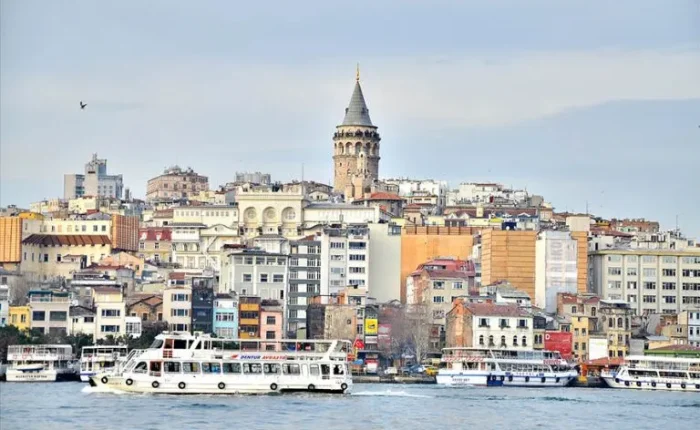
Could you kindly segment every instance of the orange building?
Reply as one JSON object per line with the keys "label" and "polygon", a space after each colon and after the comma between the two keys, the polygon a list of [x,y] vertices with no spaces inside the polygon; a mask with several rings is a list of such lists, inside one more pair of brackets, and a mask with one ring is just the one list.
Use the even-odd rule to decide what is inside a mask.
{"label": "orange building", "polygon": [[10,270],[14,269],[20,263],[21,259],[22,222],[22,218],[18,217],[0,217],[0,266]]}
{"label": "orange building", "polygon": [[502,280],[507,280],[516,288],[530,295],[531,299],[535,299],[535,281],[536,243],[537,231],[483,230],[481,239],[482,249],[481,266],[482,270],[481,285],[489,285]]}
{"label": "orange building", "polygon": [[401,242],[401,300],[404,304],[406,300],[406,278],[423,262],[440,257],[452,257],[465,260],[471,258],[473,243],[473,233],[480,229],[468,227],[408,226],[402,231]]}
{"label": "orange building", "polygon": [[112,217],[112,231],[111,237],[113,249],[128,251],[138,251],[139,245],[139,217],[135,216],[128,216],[113,214]]}
{"label": "orange building", "polygon": [[588,233],[584,231],[572,231],[570,234],[573,239],[577,240],[577,289],[578,293],[587,293],[588,261]]}

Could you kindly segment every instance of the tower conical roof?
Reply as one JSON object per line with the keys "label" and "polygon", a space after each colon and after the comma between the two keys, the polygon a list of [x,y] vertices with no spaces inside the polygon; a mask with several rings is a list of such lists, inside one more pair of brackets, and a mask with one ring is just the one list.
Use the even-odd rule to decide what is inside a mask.
{"label": "tower conical roof", "polygon": [[345,111],[345,116],[342,125],[373,126],[369,115],[369,111],[366,104],[359,81],[359,78],[356,82],[352,96],[349,104]]}

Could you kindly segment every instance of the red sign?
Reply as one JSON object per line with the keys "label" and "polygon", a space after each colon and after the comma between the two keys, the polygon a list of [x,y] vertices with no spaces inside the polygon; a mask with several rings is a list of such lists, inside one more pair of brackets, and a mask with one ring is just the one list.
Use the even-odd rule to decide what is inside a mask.
{"label": "red sign", "polygon": [[558,351],[564,359],[569,359],[572,355],[572,332],[564,332],[546,331],[544,338],[544,344],[545,350],[552,351]]}
{"label": "red sign", "polygon": [[364,349],[365,345],[363,341],[361,339],[357,338],[354,343],[353,345],[355,349],[361,350]]}

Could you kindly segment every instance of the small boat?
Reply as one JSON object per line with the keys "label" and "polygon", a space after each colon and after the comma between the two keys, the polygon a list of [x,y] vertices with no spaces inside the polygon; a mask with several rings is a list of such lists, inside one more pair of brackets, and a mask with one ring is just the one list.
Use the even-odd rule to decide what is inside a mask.
{"label": "small boat", "polygon": [[601,373],[602,378],[609,387],[620,389],[642,389],[647,390],[700,392],[700,358],[684,358],[661,356],[628,356],[618,369]]}
{"label": "small boat", "polygon": [[8,349],[8,359],[9,365],[6,372],[6,380],[9,382],[51,382],[70,379],[75,375],[71,366],[73,359],[71,345],[11,345]]}
{"label": "small boat", "polygon": [[480,386],[561,387],[569,385],[577,378],[578,372],[555,351],[493,349],[459,347],[443,349],[440,368],[436,378],[437,384],[448,386]]}
{"label": "small boat", "polygon": [[125,364],[128,353],[128,347],[123,345],[111,346],[101,346],[95,345],[93,346],[86,346],[82,348],[80,362],[80,368],[79,372],[81,381],[88,382],[90,377],[100,373],[112,373],[117,370],[119,366]]}
{"label": "small boat", "polygon": [[349,393],[352,386],[352,379],[347,360],[351,347],[350,342],[341,340],[282,340],[230,339],[214,338],[207,335],[183,333],[164,333],[156,337],[154,342],[148,349],[131,351],[124,366],[116,372],[99,374],[90,378],[90,386],[112,390],[141,393],[188,394],[262,394],[292,391],[303,391],[337,393]]}

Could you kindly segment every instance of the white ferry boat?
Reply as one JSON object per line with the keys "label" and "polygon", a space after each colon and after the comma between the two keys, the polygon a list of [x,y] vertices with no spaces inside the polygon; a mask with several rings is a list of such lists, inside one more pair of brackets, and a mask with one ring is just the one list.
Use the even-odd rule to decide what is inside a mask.
{"label": "white ferry boat", "polygon": [[655,390],[670,391],[688,391],[700,393],[700,358],[680,358],[660,356],[628,356],[623,364],[616,370],[601,373],[601,377],[610,388]]}
{"label": "white ferry boat", "polygon": [[80,379],[84,382],[88,382],[90,377],[100,373],[112,373],[117,370],[119,366],[125,364],[128,353],[128,347],[123,345],[115,346],[86,346],[82,348],[80,363]]}
{"label": "white ferry boat", "polygon": [[122,391],[144,393],[189,394],[260,394],[289,391],[313,391],[337,393],[348,393],[352,387],[352,379],[348,366],[348,354],[351,350],[351,342],[339,340],[284,340],[276,341],[262,340],[213,338],[207,335],[168,333],[161,333],[147,350],[133,350],[122,369],[113,374],[99,374],[90,378],[90,386]]}
{"label": "white ferry boat", "polygon": [[440,367],[436,378],[439,385],[452,386],[509,386],[532,387],[561,387],[570,384],[578,375],[577,371],[555,351],[538,351],[534,350],[524,351],[460,347],[460,348],[444,348]]}
{"label": "white ferry boat", "polygon": [[9,364],[6,373],[6,380],[9,382],[50,382],[67,379],[75,376],[72,366],[72,347],[69,345],[13,345],[8,347],[8,360]]}

